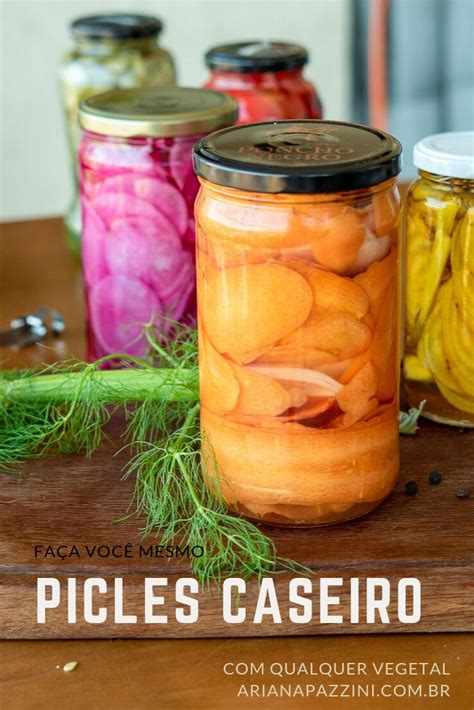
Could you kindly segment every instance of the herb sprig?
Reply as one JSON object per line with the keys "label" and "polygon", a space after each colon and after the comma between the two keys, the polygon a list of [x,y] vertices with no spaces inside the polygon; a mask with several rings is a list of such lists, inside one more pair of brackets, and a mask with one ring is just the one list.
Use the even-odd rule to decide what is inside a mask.
{"label": "herb sprig", "polygon": [[[144,516],[143,534],[159,533],[163,545],[182,541],[191,548],[199,546],[205,551],[202,557],[191,557],[193,572],[202,584],[221,583],[224,576],[260,577],[286,569],[309,575],[309,570],[295,562],[278,557],[273,541],[249,521],[229,513],[219,489],[219,473],[217,462],[213,461],[212,484],[205,474],[201,459],[201,436],[199,424],[197,337],[194,330],[173,324],[173,338],[166,337],[148,323],[144,332],[150,346],[150,355],[145,359],[118,354],[87,364],[72,360],[49,367],[41,372],[5,373],[0,376],[0,467],[7,468],[24,461],[42,456],[54,450],[64,453],[84,452],[90,456],[101,444],[104,426],[116,410],[122,409],[127,420],[123,438],[132,455],[125,469],[124,477],[135,480],[133,496],[127,516]],[[121,369],[101,369],[109,363],[119,364]]]}

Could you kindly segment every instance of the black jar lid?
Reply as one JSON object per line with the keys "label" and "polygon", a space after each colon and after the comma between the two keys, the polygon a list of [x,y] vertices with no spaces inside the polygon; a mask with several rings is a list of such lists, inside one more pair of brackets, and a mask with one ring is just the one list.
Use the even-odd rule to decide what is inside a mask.
{"label": "black jar lid", "polygon": [[302,46],[290,43],[273,41],[249,41],[242,43],[236,43],[217,46],[210,49],[205,56],[206,63],[209,68],[220,71],[226,71],[243,73],[258,72],[273,72],[300,68],[308,62],[308,52]]}
{"label": "black jar lid", "polygon": [[156,36],[162,31],[163,27],[161,20],[153,16],[137,14],[104,13],[99,15],[87,16],[78,18],[71,23],[71,32],[75,38],[112,40],[143,38]]}
{"label": "black jar lid", "polygon": [[257,123],[228,128],[207,136],[196,143],[194,150],[194,167],[197,175],[215,184],[247,191],[266,193],[293,193],[308,194],[355,190],[375,185],[399,174],[401,167],[401,145],[397,139],[379,130],[360,125],[334,121],[302,120]]}

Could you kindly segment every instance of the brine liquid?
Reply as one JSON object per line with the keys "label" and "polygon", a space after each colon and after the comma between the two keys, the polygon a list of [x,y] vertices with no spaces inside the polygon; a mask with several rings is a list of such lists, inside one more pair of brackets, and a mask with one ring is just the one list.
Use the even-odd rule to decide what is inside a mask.
{"label": "brine liquid", "polygon": [[197,203],[198,233],[198,291],[201,413],[206,471],[216,479],[229,507],[259,520],[281,524],[327,524],[363,515],[374,507],[393,489],[398,473],[398,306],[397,236],[399,220],[399,201],[393,189],[362,191],[351,197],[263,196],[210,187],[205,183]]}
{"label": "brine liquid", "polygon": [[143,333],[143,324],[152,323],[165,333],[170,331],[172,321],[193,322],[195,315],[195,255],[194,200],[199,186],[192,168],[191,150],[196,136],[182,138],[113,140],[86,133],[81,144],[81,193],[83,228],[82,256],[88,320],[88,358],[93,359],[118,352],[141,356],[146,354],[149,347]]}

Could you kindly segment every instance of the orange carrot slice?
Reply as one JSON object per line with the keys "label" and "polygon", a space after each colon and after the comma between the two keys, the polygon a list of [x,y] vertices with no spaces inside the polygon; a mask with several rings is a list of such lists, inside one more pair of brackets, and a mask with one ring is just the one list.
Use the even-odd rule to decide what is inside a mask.
{"label": "orange carrot slice", "polygon": [[384,402],[392,400],[398,390],[399,361],[397,343],[396,338],[393,338],[390,346],[388,355],[380,365],[380,373],[379,382],[376,394],[379,400]]}
{"label": "orange carrot slice", "polygon": [[375,409],[378,405],[378,400],[374,396],[377,390],[378,383],[377,376],[377,371],[371,362],[366,364],[336,396],[336,401],[344,413],[343,422],[345,426],[350,426],[362,419],[371,411]]}
{"label": "orange carrot slice", "polygon": [[376,418],[380,420],[383,418],[387,419],[398,414],[399,407],[398,406],[398,402],[395,397],[392,402],[388,402],[380,405],[369,413],[366,418],[368,420],[372,420]]}
{"label": "orange carrot slice", "polygon": [[324,311],[344,311],[352,314],[359,319],[363,318],[367,313],[369,306],[368,296],[362,288],[352,280],[324,270],[303,259],[291,260],[285,259],[282,263],[300,273],[308,282],[312,288],[314,305],[316,309]]}
{"label": "orange carrot slice", "polygon": [[279,342],[283,345],[290,344],[295,347],[312,347],[332,353],[340,359],[350,358],[365,350],[369,347],[372,338],[372,334],[369,328],[350,313],[340,312],[335,312],[320,316],[312,316],[298,329]]}
{"label": "orange carrot slice", "polygon": [[340,377],[338,381],[344,385],[347,385],[353,378],[367,363],[371,362],[371,350],[370,348],[365,351],[359,354],[350,360],[346,368]]}
{"label": "orange carrot slice", "polygon": [[255,427],[259,427],[270,428],[276,424],[301,421],[314,418],[328,411],[334,403],[334,398],[309,398],[304,404],[302,398],[307,399],[302,390],[295,388],[294,394],[289,390],[290,395],[293,395],[293,401],[287,412],[284,413],[276,418],[266,416],[246,415],[240,413],[236,410],[224,416],[232,421]]}
{"label": "orange carrot slice", "polygon": [[217,267],[221,269],[254,264],[262,264],[279,253],[270,249],[261,248],[255,245],[251,246],[234,242],[227,242],[215,240],[208,240],[209,255]]}
{"label": "orange carrot slice", "polygon": [[285,336],[304,322],[308,316],[312,305],[312,294],[311,289],[305,279],[294,271],[276,263],[231,268],[220,272],[203,285],[202,289],[204,325],[211,341],[216,349],[222,353],[246,353],[274,343]]}
{"label": "orange carrot slice", "polygon": [[364,241],[365,229],[364,223],[359,214],[351,207],[329,209],[324,213],[322,213],[319,220],[315,225],[312,242],[313,255],[317,262],[340,274],[344,273],[349,270],[357,255],[359,249]]}
{"label": "orange carrot slice", "polygon": [[397,389],[399,366],[397,354],[398,320],[398,292],[397,279],[393,278],[387,289],[384,297],[382,297],[377,318],[377,322],[371,346],[371,360],[380,375],[376,395],[380,402],[392,400]]}
{"label": "orange carrot slice", "polygon": [[397,229],[399,220],[400,210],[400,200],[398,195],[390,194],[375,194],[372,201],[375,229],[377,236],[387,235],[392,231]]}
{"label": "orange carrot slice", "polygon": [[343,358],[349,358],[367,349],[372,339],[372,334],[369,328],[358,320],[357,318],[349,313],[332,313],[319,319],[314,330],[314,343],[316,347],[336,354]]}
{"label": "orange carrot slice", "polygon": [[254,361],[262,357],[265,357],[265,355],[272,351],[272,344],[266,345],[260,348],[242,353],[234,353],[231,355],[231,359],[238,364],[243,365]]}
{"label": "orange carrot slice", "polygon": [[231,411],[236,407],[240,392],[238,383],[231,366],[213,347],[201,327],[199,338],[199,361],[200,383],[200,398],[202,403],[216,413],[223,413]]}
{"label": "orange carrot slice", "polygon": [[204,440],[203,452],[205,466],[209,476],[214,476],[213,454],[219,464],[221,489],[227,501],[244,500],[267,505],[277,504],[314,505],[337,501],[341,503],[359,503],[379,500],[389,493],[395,482],[398,470],[398,424],[396,412],[389,418],[356,424],[353,428],[317,430],[292,422],[266,427],[253,427],[216,416],[203,406],[201,417]]}
{"label": "orange carrot slice", "polygon": [[398,376],[397,345],[398,321],[397,282],[393,277],[386,290],[379,295],[380,305],[372,341],[368,350],[354,358],[340,378],[341,383],[346,384],[369,362],[373,364],[378,374],[379,379],[376,393],[377,399],[381,402],[392,399],[397,388]]}
{"label": "orange carrot slice", "polygon": [[276,204],[276,200],[250,203],[253,193],[248,193],[249,204],[244,204],[242,200],[224,199],[217,200],[204,194],[199,197],[199,219],[201,227],[212,241],[229,244],[233,243],[240,247],[245,246],[254,248],[258,241],[258,248],[277,250],[284,248],[294,248],[310,242],[307,235],[302,232],[294,222],[292,206],[287,203]]}
{"label": "orange carrot slice", "polygon": [[279,418],[279,421],[289,422],[292,421],[299,421],[307,419],[311,419],[327,411],[331,407],[334,402],[334,398],[330,397],[310,397],[303,406],[297,407],[290,415],[289,413]]}
{"label": "orange carrot slice", "polygon": [[339,361],[337,357],[326,351],[315,349],[317,348],[303,347],[299,348],[295,347],[291,345],[281,345],[275,346],[264,353],[257,358],[258,363],[286,365],[290,365],[294,367],[300,367],[314,369],[321,369],[326,365],[337,364]]}
{"label": "orange carrot slice", "polygon": [[369,310],[364,317],[361,320],[372,332],[375,328],[376,321],[373,315]]}
{"label": "orange carrot slice", "polygon": [[241,414],[252,416],[264,416],[271,417],[276,416],[287,410],[292,405],[292,397],[285,388],[278,381],[271,377],[253,370],[247,367],[231,364],[232,369],[240,388],[240,392],[235,411]]}
{"label": "orange carrot slice", "polygon": [[380,305],[380,299],[392,279],[397,272],[397,265],[398,253],[394,248],[386,258],[381,261],[371,264],[365,272],[356,276],[353,280],[363,288],[369,298],[371,311],[373,316],[377,317],[377,312]]}

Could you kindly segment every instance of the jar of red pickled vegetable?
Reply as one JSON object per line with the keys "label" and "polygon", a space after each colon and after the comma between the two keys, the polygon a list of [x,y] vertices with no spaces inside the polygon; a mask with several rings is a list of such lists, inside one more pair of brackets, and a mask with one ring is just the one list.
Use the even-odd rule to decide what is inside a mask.
{"label": "jar of red pickled vegetable", "polygon": [[192,147],[195,141],[209,131],[231,125],[237,116],[237,103],[225,94],[201,89],[173,88],[169,89],[132,89],[112,91],[89,98],[80,105],[80,118],[83,134],[79,152],[83,229],[82,252],[88,327],[88,358],[93,359],[118,352],[142,355],[148,350],[142,324],[150,322],[167,331],[171,320],[187,320],[195,315],[194,200],[198,190],[198,183],[192,169]]}
{"label": "jar of red pickled vegetable", "polygon": [[445,424],[464,427],[474,427],[474,131],[438,134],[421,140],[414,148],[414,162],[419,170],[419,177],[410,187],[407,203],[405,318],[404,389],[409,402],[416,406],[424,400],[423,416]]}
{"label": "jar of red pickled vegetable", "polygon": [[398,375],[399,371],[398,242],[400,203],[395,179],[400,169],[401,146],[396,139],[377,130],[341,122],[288,121],[231,128],[202,139],[194,149],[194,162],[202,186],[197,201],[197,260],[201,417],[204,464],[209,477],[219,476],[219,488],[231,508],[247,516],[276,524],[326,524],[361,516],[376,507],[391,491],[398,475]]}
{"label": "jar of red pickled vegetable", "polygon": [[66,231],[71,249],[78,254],[80,250],[81,223],[80,214],[77,155],[80,133],[78,122],[78,109],[81,101],[91,96],[114,88],[161,87],[174,86],[176,77],[173,60],[169,52],[157,43],[163,28],[161,20],[155,17],[137,14],[105,13],[98,15],[80,17],[72,22],[70,28],[74,43],[73,48],[64,56],[60,70],[60,84],[66,121],[67,137],[69,143],[74,190],[74,196],[65,218]]}
{"label": "jar of red pickled vegetable", "polygon": [[205,87],[229,93],[239,101],[239,123],[243,124],[269,120],[322,118],[321,103],[314,87],[303,76],[303,68],[308,61],[308,52],[299,45],[280,42],[247,42],[214,47],[206,53],[206,62],[211,71],[211,76]]}

